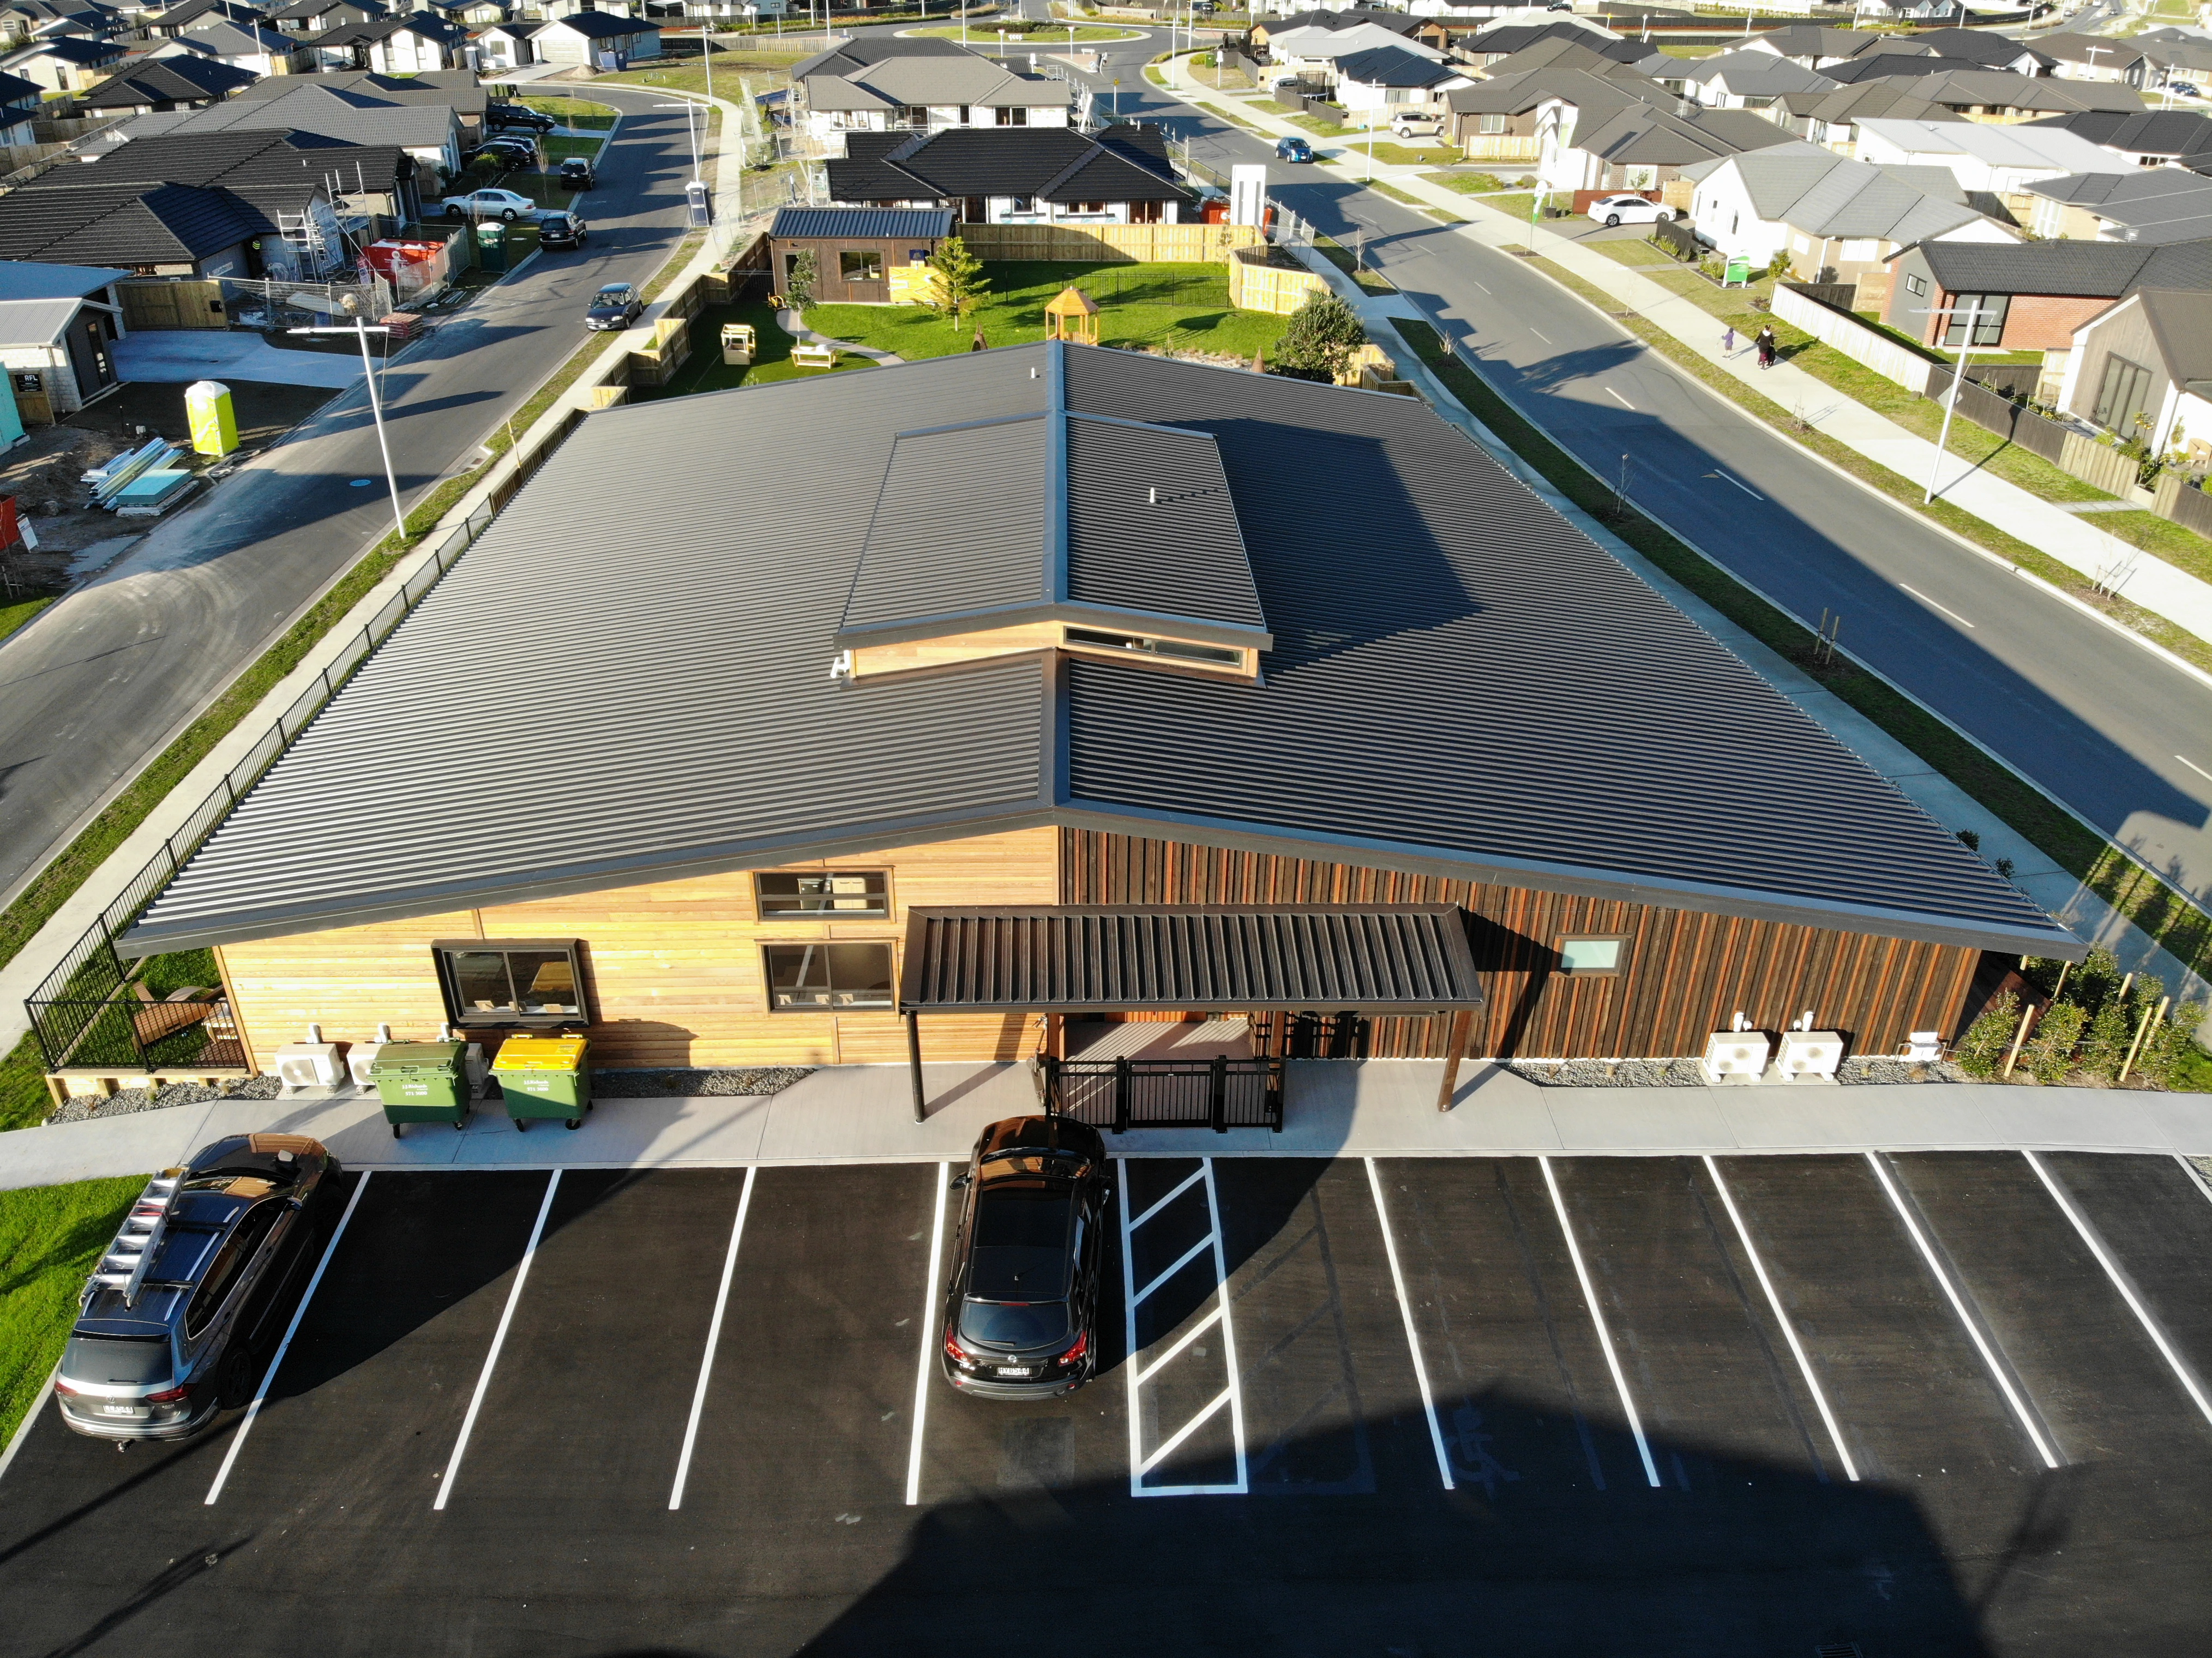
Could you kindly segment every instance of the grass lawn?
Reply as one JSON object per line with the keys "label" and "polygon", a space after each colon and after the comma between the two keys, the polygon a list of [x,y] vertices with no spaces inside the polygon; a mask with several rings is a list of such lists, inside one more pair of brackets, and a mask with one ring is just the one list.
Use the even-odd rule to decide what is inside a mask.
{"label": "grass lawn", "polygon": [[1516,191],[1508,194],[1491,196],[1486,200],[1486,205],[1515,218],[1525,224],[1529,221],[1537,199],[1532,191]]}
{"label": "grass lawn", "polygon": [[1352,130],[1316,116],[1302,114],[1285,117],[1291,124],[1316,136],[1332,138],[1347,137]]}
{"label": "grass lawn", "polygon": [[605,139],[555,136],[542,140],[543,151],[549,165],[556,165],[561,161],[579,156],[596,161],[606,143]]}
{"label": "grass lawn", "polygon": [[1100,304],[1100,343],[1127,348],[1153,346],[1212,351],[1249,359],[1255,350],[1272,350],[1288,321],[1285,318],[1233,309],[1229,303],[1226,270],[1220,265],[1174,263],[1066,264],[996,262],[983,266],[993,290],[970,322],[955,326],[920,307],[824,305],[809,313],[808,324],[821,333],[915,358],[965,351],[979,327],[992,347],[1043,339],[1043,305],[1066,285],[1080,286]]}
{"label": "grass lawn", "polygon": [[[775,323],[775,313],[764,302],[754,302],[708,307],[690,321],[692,355],[673,380],[662,388],[634,388],[630,401],[640,402],[758,385],[783,380],[817,378],[825,374],[876,367],[866,359],[845,357],[836,370],[804,369],[790,362],[789,353],[795,342]],[[750,366],[726,365],[721,360],[720,330],[732,322],[750,323],[756,330],[756,361]]]}
{"label": "grass lawn", "polygon": [[619,113],[611,106],[580,99],[553,96],[525,97],[518,100],[522,106],[555,117],[562,125],[572,128],[611,131],[617,124]]}
{"label": "grass lawn", "polygon": [[1464,194],[1502,194],[1506,188],[1501,180],[1491,174],[1480,172],[1468,173],[1438,171],[1422,174],[1423,181]]}
{"label": "grass lawn", "polygon": [[138,1175],[0,1192],[0,1443],[4,1443],[27,1413],[59,1355],[76,1314],[82,1285],[146,1181]]}
{"label": "grass lawn", "polygon": [[[1373,157],[1376,163],[1402,166],[1446,166],[1458,159],[1458,152],[1448,146],[1409,146],[1377,136],[1372,146]],[[1353,130],[1348,138],[1350,153],[1343,161],[1352,165],[1364,161],[1369,152],[1369,144],[1364,130]]]}
{"label": "grass lawn", "polygon": [[1397,292],[1394,283],[1359,258],[1356,252],[1329,238],[1316,236],[1315,243],[1316,250],[1346,275],[1352,276],[1364,294],[1382,295]]}
{"label": "grass lawn", "polygon": [[0,602],[0,639],[4,637],[26,623],[42,609],[54,602],[54,595],[10,600]]}
{"label": "grass lawn", "polygon": [[[765,42],[734,51],[717,44],[714,64],[718,97],[737,90],[737,76],[746,76],[755,94],[787,84],[791,67],[801,60],[801,53],[775,51]],[[663,60],[648,68],[627,70],[599,77],[611,83],[668,88],[705,94],[707,75],[702,61],[694,58],[678,63]]]}

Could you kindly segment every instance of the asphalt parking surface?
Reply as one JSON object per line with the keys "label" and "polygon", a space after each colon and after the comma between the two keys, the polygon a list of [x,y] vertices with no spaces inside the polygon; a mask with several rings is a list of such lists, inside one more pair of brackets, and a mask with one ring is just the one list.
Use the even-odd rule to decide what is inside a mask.
{"label": "asphalt parking surface", "polygon": [[957,1218],[943,1165],[374,1175],[349,1191],[353,1206],[259,1408],[186,1445],[115,1450],[37,1418],[0,1485],[0,1592],[6,1651],[441,1654],[965,1653],[1019,1643],[1078,1651],[1734,1655],[2201,1653],[2212,1628],[2203,1549],[2212,1500],[2211,1200],[2174,1159],[2055,1154],[1924,1154],[1882,1157],[1129,1161],[1111,1213],[1099,1379],[1065,1401],[1008,1403],[957,1394],[939,1375],[932,1259]]}

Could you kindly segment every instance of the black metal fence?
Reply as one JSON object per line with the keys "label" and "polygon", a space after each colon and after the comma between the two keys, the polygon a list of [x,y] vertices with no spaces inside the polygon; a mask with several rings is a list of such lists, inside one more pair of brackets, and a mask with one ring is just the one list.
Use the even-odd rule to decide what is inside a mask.
{"label": "black metal fence", "polygon": [[1234,1127],[1263,1127],[1280,1133],[1283,1119],[1283,1060],[1279,1058],[1189,1060],[1063,1060],[1045,1056],[1038,1060],[1040,1086],[1045,1111],[1116,1133],[1153,1127],[1210,1128],[1219,1133]]}
{"label": "black metal fence", "polygon": [[52,1071],[68,1066],[118,1070],[220,1070],[244,1067],[245,1052],[227,1001],[143,1001],[120,994],[107,998],[28,1001],[26,1006]]}

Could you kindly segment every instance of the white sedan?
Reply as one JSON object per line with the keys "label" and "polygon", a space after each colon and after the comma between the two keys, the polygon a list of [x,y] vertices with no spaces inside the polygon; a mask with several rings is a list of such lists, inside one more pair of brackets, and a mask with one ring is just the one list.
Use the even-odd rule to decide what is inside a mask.
{"label": "white sedan", "polygon": [[1589,206],[1588,217],[1609,228],[1628,223],[1670,222],[1676,216],[1673,210],[1636,194],[1622,194],[1596,198]]}
{"label": "white sedan", "polygon": [[479,219],[494,216],[509,222],[536,215],[538,204],[528,197],[507,191],[487,188],[465,195],[446,197],[443,204],[448,217]]}

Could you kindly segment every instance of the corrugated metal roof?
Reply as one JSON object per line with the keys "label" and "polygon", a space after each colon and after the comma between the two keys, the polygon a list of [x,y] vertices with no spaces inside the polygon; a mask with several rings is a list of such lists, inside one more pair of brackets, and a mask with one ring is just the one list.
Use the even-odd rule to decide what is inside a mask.
{"label": "corrugated metal roof", "polygon": [[1076,416],[1066,422],[1067,597],[1076,603],[1264,629],[1267,626],[1217,441],[1207,433]]}
{"label": "corrugated metal roof", "polygon": [[1483,1005],[1484,996],[1459,906],[1265,908],[1085,907],[909,910],[899,1005],[909,1011],[1173,1009],[1193,1011],[1315,1010],[1401,1013]]}
{"label": "corrugated metal roof", "polygon": [[949,209],[874,209],[787,207],[779,210],[769,231],[774,239],[941,239],[951,234],[952,216]]}
{"label": "corrugated metal roof", "polygon": [[[1879,775],[1418,401],[1096,349],[1032,345],[594,414],[191,859],[131,935],[132,949],[170,949],[1057,822],[1709,910],[2042,953],[2072,948],[2069,937]],[[1100,661],[1022,655],[840,684],[829,675],[835,632],[897,438],[959,414],[977,421],[1045,412],[1052,359],[1062,359],[1070,409],[1212,434],[1274,639],[1258,685]]]}

